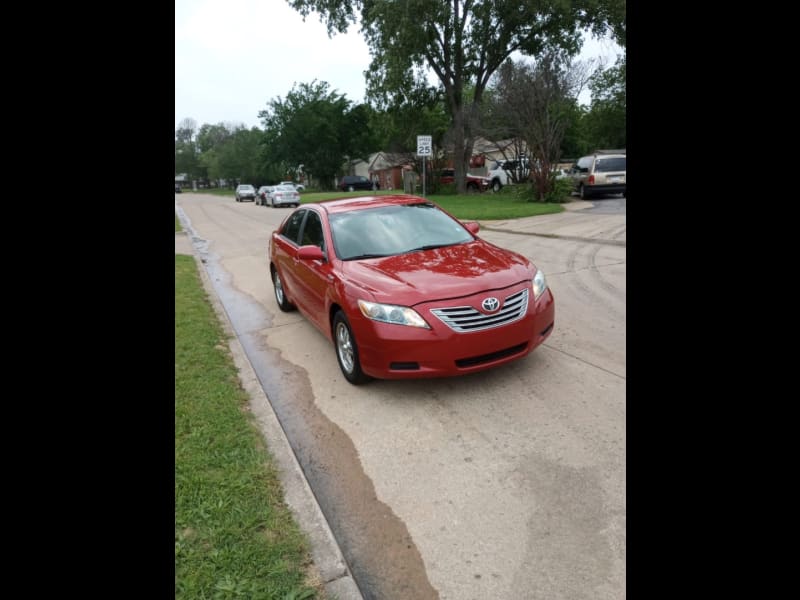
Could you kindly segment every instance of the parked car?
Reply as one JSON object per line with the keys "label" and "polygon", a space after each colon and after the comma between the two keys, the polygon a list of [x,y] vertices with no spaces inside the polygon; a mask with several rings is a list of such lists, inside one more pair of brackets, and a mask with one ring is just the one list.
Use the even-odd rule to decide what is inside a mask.
{"label": "parked car", "polygon": [[[466,176],[466,187],[469,192],[481,192],[485,191],[489,188],[490,182],[488,178],[467,173]],[[451,168],[447,168],[441,170],[440,183],[443,184],[451,184],[455,183],[455,170]]]}
{"label": "parked car", "polygon": [[274,208],[281,206],[291,206],[298,207],[300,204],[300,196],[293,185],[289,184],[290,185],[282,185],[274,186],[267,196],[267,203]]}
{"label": "parked car", "polygon": [[235,193],[235,200],[238,202],[242,202],[247,200],[254,201],[256,196],[256,190],[252,185],[248,184],[241,184],[236,187]]}
{"label": "parked car", "polygon": [[552,333],[554,325],[554,300],[543,273],[523,255],[497,247],[478,238],[478,222],[462,223],[430,201],[417,196],[391,195],[343,199],[303,205],[288,215],[270,238],[268,260],[277,306],[287,312],[296,308],[333,343],[342,374],[351,384],[360,384],[372,378],[395,379],[452,376],[485,370],[526,356]]}
{"label": "parked car", "polygon": [[593,155],[579,158],[571,170],[570,175],[573,179],[574,188],[579,194],[582,200],[598,194],[621,193],[626,198],[626,154],[602,154],[598,153]]}
{"label": "parked car", "polygon": [[379,184],[363,176],[351,176],[349,175],[342,178],[338,185],[338,189],[344,191],[367,190],[375,190],[379,189]]}
{"label": "parked car", "polygon": [[514,160],[505,160],[495,161],[491,168],[486,173],[493,191],[498,192],[506,185],[512,185],[515,183],[529,179],[531,167],[529,160],[524,157]]}
{"label": "parked car", "polygon": [[305,190],[305,186],[303,184],[295,183],[291,181],[283,181],[279,183],[281,184],[279,185],[289,185],[293,186],[296,190],[296,191],[301,192]]}
{"label": "parked car", "polygon": [[275,186],[261,186],[258,190],[256,194],[255,200],[255,204],[258,205],[265,206],[267,203],[267,199],[269,192],[273,190]]}
{"label": "parked car", "polygon": [[175,185],[175,193],[182,193],[182,189],[180,185],[176,184]]}

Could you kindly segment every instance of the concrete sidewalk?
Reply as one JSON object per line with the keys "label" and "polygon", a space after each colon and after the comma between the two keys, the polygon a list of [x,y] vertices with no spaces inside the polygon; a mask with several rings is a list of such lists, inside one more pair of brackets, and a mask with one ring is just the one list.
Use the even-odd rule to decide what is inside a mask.
{"label": "concrete sidewalk", "polygon": [[505,220],[480,220],[481,230],[521,234],[613,245],[625,247],[626,241],[626,214],[601,214],[590,212],[580,212],[595,206],[592,202],[577,200],[564,204],[564,212],[553,214]]}

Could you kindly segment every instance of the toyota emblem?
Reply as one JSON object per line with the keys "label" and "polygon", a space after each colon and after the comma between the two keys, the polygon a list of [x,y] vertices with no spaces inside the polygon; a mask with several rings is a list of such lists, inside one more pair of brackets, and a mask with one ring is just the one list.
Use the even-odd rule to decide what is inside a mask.
{"label": "toyota emblem", "polygon": [[482,305],[483,309],[487,312],[494,312],[498,309],[500,304],[498,299],[493,297],[489,297],[482,301]]}

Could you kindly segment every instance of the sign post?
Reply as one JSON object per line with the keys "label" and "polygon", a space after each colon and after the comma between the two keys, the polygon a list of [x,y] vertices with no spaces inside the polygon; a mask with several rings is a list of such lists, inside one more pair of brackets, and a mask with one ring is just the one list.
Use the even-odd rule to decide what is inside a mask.
{"label": "sign post", "polygon": [[432,135],[417,135],[417,155],[423,157],[423,164],[422,162],[423,170],[422,176],[423,186],[423,197],[426,197],[426,168],[425,157],[432,156]]}

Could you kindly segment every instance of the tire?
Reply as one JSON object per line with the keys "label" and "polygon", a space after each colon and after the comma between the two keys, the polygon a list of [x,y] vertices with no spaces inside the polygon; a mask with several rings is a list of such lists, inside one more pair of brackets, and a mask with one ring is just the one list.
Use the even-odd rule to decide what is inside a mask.
{"label": "tire", "polygon": [[296,307],[290,302],[288,300],[280,277],[276,269],[272,268],[272,279],[276,301],[281,311],[286,312],[292,312]]}
{"label": "tire", "polygon": [[589,194],[586,190],[583,184],[580,184],[579,189],[579,195],[582,200],[585,200],[589,198]]}
{"label": "tire", "polygon": [[624,189],[622,193],[622,197],[625,198],[626,198],[626,189]]}
{"label": "tire", "polygon": [[354,187],[351,185],[346,189],[350,192],[353,192],[354,191]]}
{"label": "tire", "polygon": [[478,189],[477,185],[473,183],[469,183],[467,186],[467,193],[469,194],[473,194],[478,193]]}
{"label": "tire", "polygon": [[333,339],[336,350],[337,361],[344,376],[350,384],[359,385],[372,379],[362,371],[360,364],[360,359],[357,344],[347,319],[341,310],[336,312],[333,321]]}
{"label": "tire", "polygon": [[493,180],[492,183],[491,188],[492,186],[492,191],[496,193],[500,191],[502,188],[502,184],[498,181],[500,180]]}

